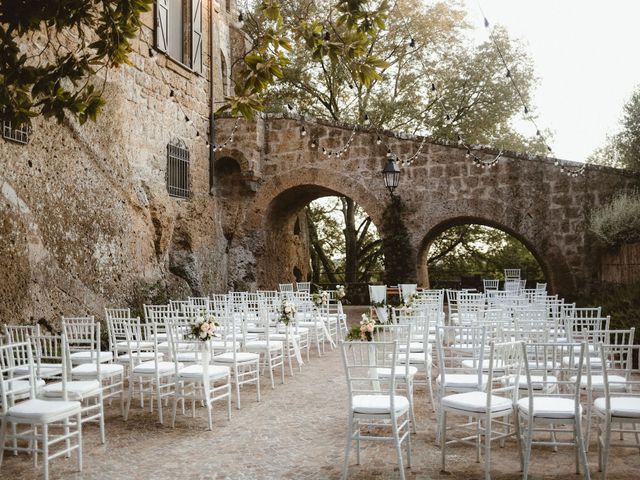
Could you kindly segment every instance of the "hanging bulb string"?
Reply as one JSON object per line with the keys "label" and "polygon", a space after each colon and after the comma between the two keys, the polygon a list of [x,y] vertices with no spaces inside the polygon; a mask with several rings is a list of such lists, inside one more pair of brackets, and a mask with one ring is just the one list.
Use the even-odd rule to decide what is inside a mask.
{"label": "hanging bulb string", "polygon": [[[439,89],[436,87],[436,83],[429,73],[429,70],[422,57],[418,55],[418,59],[423,68],[423,72],[431,86],[431,92],[435,92],[435,99],[434,103],[438,103],[444,113],[445,121],[445,126],[447,123],[452,127],[458,138],[458,144],[465,148],[467,153],[467,157],[472,158],[476,165],[485,166],[492,166],[496,164],[503,155],[502,149],[493,159],[488,161],[480,158],[474,153],[472,146],[464,140],[459,130],[454,124],[455,120],[455,116],[451,115],[443,99],[445,93],[440,93]],[[408,38],[415,39],[416,37],[411,30],[404,16],[400,15],[402,22],[401,24]]]}
{"label": "hanging bulb string", "polygon": [[239,126],[240,117],[237,117],[231,132],[228,138],[223,142],[214,144],[212,149],[219,151],[223,150],[229,143],[233,143],[235,134]]}
{"label": "hanging bulb string", "polygon": [[[164,84],[170,87],[169,98],[170,99],[176,99],[175,103],[180,111],[186,123],[193,128],[197,137],[201,137],[201,134],[189,115],[182,105],[176,98],[176,91],[171,87],[164,73],[162,66],[158,64],[158,57],[153,50],[152,43],[144,30],[141,26],[140,30],[142,38],[139,39],[147,45],[150,59],[153,59],[154,63],[155,64]],[[205,142],[207,146],[210,146],[209,140],[205,138]],[[159,21],[159,12],[157,15],[156,21]]]}

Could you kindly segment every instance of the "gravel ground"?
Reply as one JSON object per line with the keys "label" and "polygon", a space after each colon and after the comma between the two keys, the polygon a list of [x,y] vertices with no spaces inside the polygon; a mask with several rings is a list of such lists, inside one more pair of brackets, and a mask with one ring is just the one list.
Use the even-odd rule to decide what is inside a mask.
{"label": "gravel ground", "polygon": [[[199,406],[195,417],[178,415],[175,428],[157,423],[157,415],[132,405],[129,421],[124,423],[116,403],[106,408],[107,444],[100,445],[98,427],[90,424],[84,428],[84,471],[77,473],[75,459],[59,458],[51,462],[51,478],[104,479],[339,479],[342,464],[346,431],[346,410],[347,394],[339,352],[334,350],[319,358],[312,353],[311,361],[273,390],[263,381],[262,402],[256,403],[253,386],[242,389],[242,410],[233,409],[231,421],[226,419],[225,404],[215,406],[213,431],[206,431],[206,410]],[[427,391],[421,388],[416,391],[416,409],[418,433],[412,436],[413,468],[405,471],[408,479],[469,479],[482,477],[482,463],[476,463],[474,448],[466,446],[454,446],[447,449],[447,473],[440,473],[440,450],[435,444],[435,416],[427,402]],[[395,453],[391,444],[363,443],[362,466],[355,465],[355,453],[350,458],[349,476],[353,479],[398,478]],[[558,452],[534,446],[530,478],[560,479],[581,478],[574,474],[574,453],[571,447],[560,448]],[[520,479],[516,442],[510,439],[502,449],[496,443],[492,451],[493,479]],[[614,448],[610,463],[609,479],[639,478],[640,458],[637,450]],[[0,479],[31,479],[40,477],[41,469],[35,469],[29,456],[22,454],[16,457],[7,452],[0,473]],[[592,476],[598,478],[595,436],[592,436],[589,457]],[[358,321],[363,308],[349,307],[350,322]],[[165,408],[166,417],[170,417],[170,408]]]}

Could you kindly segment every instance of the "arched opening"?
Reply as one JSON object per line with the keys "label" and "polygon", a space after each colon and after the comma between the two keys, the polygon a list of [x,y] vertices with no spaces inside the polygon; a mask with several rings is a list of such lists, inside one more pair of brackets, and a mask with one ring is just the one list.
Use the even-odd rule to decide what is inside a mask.
{"label": "arched opening", "polygon": [[230,196],[241,193],[244,189],[245,183],[243,179],[239,163],[234,159],[230,157],[224,157],[215,161],[214,166],[214,186],[222,196]]}
{"label": "arched opening", "polygon": [[278,283],[303,279],[325,288],[334,288],[336,284],[353,284],[352,291],[356,296],[360,289],[366,291],[366,283],[382,280],[383,262],[380,237],[374,220],[356,200],[339,192],[318,185],[302,185],[281,192],[269,205],[264,220],[265,237],[266,241],[264,252],[260,257],[258,268],[259,276],[258,285],[269,289]]}
{"label": "arched opening", "polygon": [[526,280],[528,287],[535,287],[536,282],[546,282],[550,277],[545,263],[528,241],[516,233],[498,224],[474,218],[457,218],[441,224],[430,231],[425,238],[419,257],[419,279],[423,284],[432,288],[475,288],[482,291],[483,279],[504,280],[504,268],[518,268],[521,272],[521,279]]}

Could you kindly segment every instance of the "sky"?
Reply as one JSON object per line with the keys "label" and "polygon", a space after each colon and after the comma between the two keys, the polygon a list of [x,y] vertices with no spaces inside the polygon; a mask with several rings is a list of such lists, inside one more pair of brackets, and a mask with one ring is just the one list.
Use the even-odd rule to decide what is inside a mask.
{"label": "sky", "polygon": [[[583,162],[591,152],[605,142],[606,135],[618,131],[623,106],[636,86],[640,86],[640,0],[463,0],[468,12],[468,19],[475,28],[474,41],[478,43],[488,39],[479,4],[491,24],[499,24],[505,27],[513,37],[522,41],[533,59],[535,71],[540,80],[532,102],[539,117],[538,124],[541,129],[549,129],[554,133],[551,143],[554,157]],[[516,122],[516,129],[530,136],[534,127],[527,123]]]}

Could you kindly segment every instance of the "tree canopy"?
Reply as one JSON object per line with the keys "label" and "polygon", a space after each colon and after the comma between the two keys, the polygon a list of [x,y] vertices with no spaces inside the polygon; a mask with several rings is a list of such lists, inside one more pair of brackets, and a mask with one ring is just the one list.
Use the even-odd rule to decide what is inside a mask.
{"label": "tree canopy", "polygon": [[[313,48],[296,47],[290,51],[279,82],[266,92],[265,103],[268,110],[283,111],[288,104],[294,104],[300,113],[354,123],[364,123],[367,119],[376,127],[431,135],[437,138],[456,139],[456,130],[460,131],[468,142],[544,154],[546,149],[539,136],[526,137],[515,132],[510,125],[523,111],[522,102],[510,82],[495,45],[489,40],[474,47],[468,35],[470,29],[462,4],[456,1],[443,1],[427,5],[419,0],[399,0],[387,11],[385,28],[377,28],[368,32],[367,48],[357,59],[377,70],[369,81],[362,81],[360,69],[354,69],[348,58],[319,57]],[[292,0],[281,7],[282,24],[292,31],[301,23],[321,24],[330,37],[342,38],[340,21],[326,1]],[[529,103],[531,91],[536,82],[530,57],[519,43],[509,38],[504,28],[495,27],[491,33],[510,67],[510,75],[516,78],[525,103]],[[248,29],[249,36],[256,29]]]}
{"label": "tree canopy", "polygon": [[136,36],[141,24],[140,15],[151,9],[153,0],[22,0],[18,2],[8,1],[0,2],[0,104],[3,108],[2,117],[16,125],[30,124],[31,118],[38,116],[53,117],[61,122],[67,112],[83,123],[88,119],[95,120],[105,101],[102,95],[106,74],[98,81],[96,74],[129,62],[128,56],[132,49],[130,41]]}
{"label": "tree canopy", "polygon": [[621,121],[621,128],[619,132],[607,138],[606,144],[599,148],[592,154],[588,160],[591,163],[622,168],[626,168],[631,170],[640,171],[640,85],[631,96],[623,108],[623,113]]}

